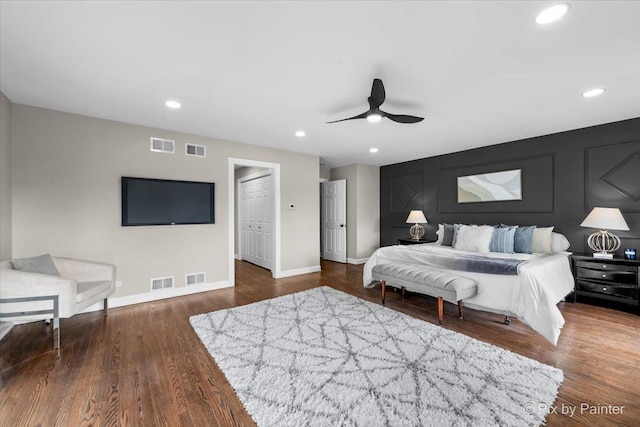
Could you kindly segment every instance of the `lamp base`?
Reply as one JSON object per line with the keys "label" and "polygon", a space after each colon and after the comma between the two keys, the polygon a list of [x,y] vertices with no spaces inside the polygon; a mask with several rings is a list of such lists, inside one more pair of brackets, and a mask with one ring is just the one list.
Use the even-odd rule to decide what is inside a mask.
{"label": "lamp base", "polygon": [[410,234],[414,240],[419,240],[424,236],[425,232],[424,228],[420,225],[416,223],[410,229]]}
{"label": "lamp base", "polygon": [[599,252],[595,252],[594,254],[593,252],[593,257],[599,259],[613,259],[614,255],[611,253]]}
{"label": "lamp base", "polygon": [[602,230],[592,234],[588,237],[587,244],[594,251],[593,258],[609,259],[613,259],[613,253],[620,248],[620,239],[615,235],[606,230]]}

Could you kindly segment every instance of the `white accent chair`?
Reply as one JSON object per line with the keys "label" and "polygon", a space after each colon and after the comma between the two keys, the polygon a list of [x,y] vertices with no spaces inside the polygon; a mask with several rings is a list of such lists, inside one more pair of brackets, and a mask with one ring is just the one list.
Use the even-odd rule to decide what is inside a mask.
{"label": "white accent chair", "polygon": [[103,300],[104,315],[107,316],[108,304],[106,298],[115,292],[116,266],[109,264],[59,257],[53,257],[54,263],[61,276],[41,274],[14,270],[10,261],[1,261],[0,266],[0,320],[24,322],[28,321],[53,319],[54,341],[54,348],[59,348],[60,342],[59,318],[69,318],[97,302]]}

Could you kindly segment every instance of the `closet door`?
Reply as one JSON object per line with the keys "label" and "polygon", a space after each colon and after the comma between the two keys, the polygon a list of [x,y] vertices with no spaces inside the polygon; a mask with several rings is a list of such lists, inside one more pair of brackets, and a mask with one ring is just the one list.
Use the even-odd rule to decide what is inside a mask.
{"label": "closet door", "polygon": [[255,195],[256,205],[255,217],[256,231],[255,233],[256,237],[256,264],[268,269],[272,268],[271,264],[272,260],[272,222],[273,202],[272,193],[271,174],[270,175],[257,179],[255,183],[256,187]]}
{"label": "closet door", "polygon": [[242,249],[241,256],[243,260],[254,263],[256,262],[255,257],[255,238],[254,203],[254,194],[255,190],[254,185],[254,181],[246,181],[241,184],[241,251]]}
{"label": "closet door", "polygon": [[273,203],[271,174],[241,183],[241,217],[242,259],[268,269],[272,269],[273,223]]}

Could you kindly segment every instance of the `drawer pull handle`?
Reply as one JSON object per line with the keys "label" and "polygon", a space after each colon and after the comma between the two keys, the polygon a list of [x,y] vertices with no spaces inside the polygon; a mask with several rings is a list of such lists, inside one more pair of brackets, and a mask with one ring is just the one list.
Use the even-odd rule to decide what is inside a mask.
{"label": "drawer pull handle", "polygon": [[605,287],[603,287],[603,291],[606,291],[608,289]]}
{"label": "drawer pull handle", "polygon": [[606,274],[602,274],[602,277],[606,278],[608,276]]}
{"label": "drawer pull handle", "polygon": [[608,265],[604,264],[603,263],[602,268],[607,268],[607,266]]}

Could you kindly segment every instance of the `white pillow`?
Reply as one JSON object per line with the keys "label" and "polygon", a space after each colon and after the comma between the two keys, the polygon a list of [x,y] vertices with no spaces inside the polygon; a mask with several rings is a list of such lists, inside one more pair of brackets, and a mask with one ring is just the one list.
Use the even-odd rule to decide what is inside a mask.
{"label": "white pillow", "polygon": [[439,245],[441,245],[443,239],[444,233],[444,229],[443,224],[438,224],[438,230],[436,233],[438,237],[436,243]]}
{"label": "white pillow", "polygon": [[490,253],[490,245],[494,230],[493,226],[461,225],[458,230],[454,249],[461,250],[484,253]]}
{"label": "white pillow", "polygon": [[551,253],[557,253],[566,251],[570,247],[570,243],[564,235],[559,233],[553,232],[551,236]]}
{"label": "white pillow", "polygon": [[533,234],[532,245],[532,253],[539,253],[546,254],[551,253],[551,237],[554,227],[536,227]]}

